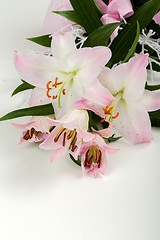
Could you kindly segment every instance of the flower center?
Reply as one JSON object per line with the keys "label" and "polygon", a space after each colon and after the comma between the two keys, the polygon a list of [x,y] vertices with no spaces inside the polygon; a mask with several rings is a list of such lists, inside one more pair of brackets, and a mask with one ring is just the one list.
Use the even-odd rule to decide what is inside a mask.
{"label": "flower center", "polygon": [[70,142],[68,149],[70,152],[70,149],[73,153],[76,150],[77,146],[76,144],[77,140],[77,134],[76,129],[72,130],[69,130],[65,128],[62,128],[58,133],[54,139],[54,142],[58,142],[60,138],[60,136],[64,136],[62,138],[62,145],[64,148],[69,140]]}
{"label": "flower center", "polygon": [[31,128],[31,129],[26,131],[25,136],[24,134],[23,139],[27,141],[27,140],[32,139],[33,135],[35,135],[37,137],[40,132],[41,131],[37,131],[33,128]]}
{"label": "flower center", "polygon": [[99,148],[98,146],[91,146],[87,151],[85,155],[85,159],[84,164],[85,167],[89,167],[90,169],[91,165],[92,163],[95,167],[97,165],[99,169],[101,167],[102,161],[102,152]]}
{"label": "flower center", "polygon": [[105,116],[105,118],[100,121],[103,122],[107,120],[110,122],[111,122],[119,116],[119,112],[116,112],[116,106],[119,101],[122,97],[123,95],[123,91],[121,91],[117,93],[114,97],[115,97],[115,101],[109,106],[107,106],[104,108],[103,109]]}
{"label": "flower center", "polygon": [[[61,107],[62,107],[60,102],[61,94],[66,95],[66,91],[65,87],[66,83],[72,80],[75,75],[76,75],[77,71],[73,71],[75,72],[65,73],[65,75],[64,79],[60,80],[59,79],[57,76],[54,82],[52,81],[48,81],[46,85],[47,90],[46,93],[46,94],[48,98],[52,98],[54,100],[58,98],[58,106]],[[51,91],[55,90],[56,88],[57,90],[56,94],[52,95],[51,96]]]}

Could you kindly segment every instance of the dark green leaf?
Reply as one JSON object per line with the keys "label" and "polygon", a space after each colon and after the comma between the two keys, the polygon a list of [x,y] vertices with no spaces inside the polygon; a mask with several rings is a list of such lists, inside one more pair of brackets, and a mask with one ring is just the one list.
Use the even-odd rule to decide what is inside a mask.
{"label": "dark green leaf", "polygon": [[150,22],[158,10],[160,6],[160,1],[158,0],[151,0],[145,4],[137,10],[133,16],[132,16],[128,22],[128,23],[124,28],[114,40],[111,45],[112,54],[112,58],[108,65],[108,67],[114,66],[112,65],[116,63],[117,63],[126,57],[126,56],[134,41],[136,35],[137,27],[137,21],[138,21],[140,26],[140,30],[144,29]]}
{"label": "dark green leaf", "polygon": [[158,111],[150,112],[149,113],[149,114],[152,126],[159,127],[160,127],[160,110],[156,110]]}
{"label": "dark green leaf", "polygon": [[81,25],[81,22],[77,15],[76,16],[75,11],[71,10],[72,11],[53,11],[53,13],[55,13],[64,17],[71,21],[80,25]]}
{"label": "dark green leaf", "polygon": [[107,139],[109,143],[119,140],[121,137],[122,139],[122,136],[118,137],[114,137],[115,135],[114,133],[111,137],[107,138]]}
{"label": "dark green leaf", "polygon": [[75,12],[75,13],[80,21],[81,22],[81,26],[84,27],[84,28],[88,34],[89,34],[101,26],[102,26],[102,22],[100,21],[100,17],[98,13],[97,8],[93,0],[70,0],[72,6]]}
{"label": "dark green leaf", "polygon": [[129,60],[130,57],[132,56],[136,49],[137,44],[138,44],[140,33],[140,27],[138,21],[137,22],[137,31],[135,39],[132,46],[129,50],[127,55],[123,61],[122,63],[124,63]]}
{"label": "dark green leaf", "polygon": [[26,108],[22,109],[19,109],[11,112],[7,114],[0,118],[0,122],[1,121],[17,118],[25,116],[45,116],[49,115],[54,114],[54,111],[51,103],[49,104],[42,105],[31,107]]}
{"label": "dark green leaf", "polygon": [[13,96],[20,92],[31,89],[32,89],[36,88],[32,85],[28,83],[23,80],[23,83],[16,88],[13,92],[11,96]]}
{"label": "dark green leaf", "polygon": [[73,162],[80,166],[81,166],[81,161],[79,160],[80,159],[76,160],[74,158],[70,153],[69,155],[70,157]]}
{"label": "dark green leaf", "polygon": [[102,26],[98,28],[89,35],[87,40],[86,41],[84,45],[86,47],[103,46],[107,46],[111,35],[118,26],[122,24],[123,23],[118,22],[117,23],[113,23]]}
{"label": "dark green leaf", "polygon": [[151,91],[158,90],[160,89],[160,84],[158,85],[146,85],[145,88],[146,89]]}
{"label": "dark green leaf", "polygon": [[42,36],[31,38],[27,38],[27,40],[31,41],[37,44],[41,45],[45,47],[51,47],[51,42],[52,40],[51,35],[42,35]]}

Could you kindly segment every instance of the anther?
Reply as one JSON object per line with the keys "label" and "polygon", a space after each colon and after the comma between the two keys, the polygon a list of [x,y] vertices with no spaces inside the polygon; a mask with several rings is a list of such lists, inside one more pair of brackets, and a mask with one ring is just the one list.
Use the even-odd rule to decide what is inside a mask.
{"label": "anther", "polygon": [[64,132],[63,143],[62,145],[65,146],[66,133],[67,132]]}
{"label": "anther", "polygon": [[112,116],[113,119],[115,119],[119,116],[119,112],[117,112],[115,116]]}
{"label": "anther", "polygon": [[62,95],[66,95],[65,89],[64,88],[62,92],[64,94]]}
{"label": "anther", "polygon": [[66,128],[62,128],[59,132],[54,139],[54,142],[57,142],[62,133],[66,130]]}

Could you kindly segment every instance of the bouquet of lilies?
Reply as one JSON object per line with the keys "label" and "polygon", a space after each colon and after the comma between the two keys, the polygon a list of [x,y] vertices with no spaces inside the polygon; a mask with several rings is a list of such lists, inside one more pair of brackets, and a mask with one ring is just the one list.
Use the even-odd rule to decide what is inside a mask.
{"label": "bouquet of lilies", "polygon": [[45,18],[42,36],[27,39],[42,46],[40,53],[29,52],[25,53],[16,52],[14,58],[15,69],[19,72],[22,83],[14,91],[12,95],[29,90],[31,93],[27,108],[19,109],[11,112],[0,118],[0,121],[27,116],[31,116],[30,120],[25,124],[11,123],[16,127],[23,130],[20,143],[28,142],[39,142],[39,148],[51,151],[51,161],[53,162],[68,153],[73,161],[82,167],[83,174],[87,172],[96,177],[98,173],[104,174],[107,164],[107,155],[119,151],[109,145],[110,142],[119,140],[121,138],[134,144],[152,141],[151,126],[160,126],[160,85],[155,85],[155,76],[159,76],[160,68],[160,0],[154,0],[52,0]]}

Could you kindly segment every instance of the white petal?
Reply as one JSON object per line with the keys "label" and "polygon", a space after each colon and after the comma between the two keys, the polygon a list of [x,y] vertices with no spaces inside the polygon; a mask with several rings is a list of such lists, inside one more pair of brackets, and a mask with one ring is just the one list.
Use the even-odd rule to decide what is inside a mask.
{"label": "white petal", "polygon": [[117,111],[119,112],[119,116],[113,121],[113,125],[120,135],[121,135],[126,138],[131,142],[135,144],[138,143],[147,142],[152,140],[151,127],[149,116],[144,106],[140,104],[140,102],[129,103],[128,101],[127,105],[123,100],[120,100],[117,105],[116,110]]}
{"label": "white petal", "polygon": [[75,51],[76,50],[75,39],[76,38],[74,38],[72,33],[68,33],[62,34],[58,33],[60,34],[55,34],[52,41],[51,47],[53,56],[59,59],[63,59],[69,54]]}

